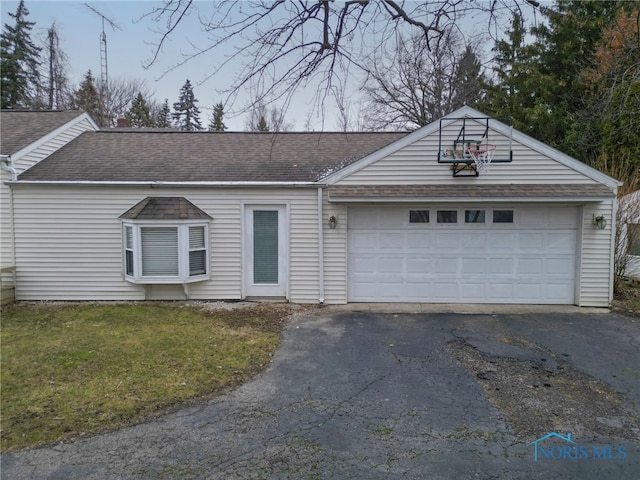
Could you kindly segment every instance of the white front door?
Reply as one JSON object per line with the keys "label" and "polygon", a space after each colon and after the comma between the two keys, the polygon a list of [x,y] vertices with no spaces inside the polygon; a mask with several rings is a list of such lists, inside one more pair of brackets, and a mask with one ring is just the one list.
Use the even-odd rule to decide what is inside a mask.
{"label": "white front door", "polygon": [[287,297],[288,279],[288,265],[287,248],[288,240],[286,224],[286,207],[282,205],[246,205],[245,209],[244,250],[244,292],[247,297]]}

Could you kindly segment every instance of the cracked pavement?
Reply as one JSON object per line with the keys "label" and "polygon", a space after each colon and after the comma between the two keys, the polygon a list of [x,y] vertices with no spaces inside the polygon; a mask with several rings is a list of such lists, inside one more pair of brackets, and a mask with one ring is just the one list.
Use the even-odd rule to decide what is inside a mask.
{"label": "cracked pavement", "polygon": [[[2,455],[1,476],[7,479],[420,479],[564,479],[640,479],[640,427],[637,423],[640,405],[640,320],[615,314],[420,314],[332,313],[329,309],[293,319],[284,331],[282,342],[269,369],[247,384],[226,395],[144,423],[113,432],[48,447]],[[623,410],[634,415],[615,434],[619,419],[604,417],[598,421],[610,427],[605,434],[580,429],[581,411],[575,411],[573,439],[582,446],[624,445],[626,458],[544,459],[533,462],[533,438],[522,436],[505,415],[491,402],[475,375],[448,350],[447,344],[461,339],[487,357],[538,361],[542,351],[549,359],[558,358],[576,370],[607,385],[623,399]],[[550,433],[541,429],[536,437]]]}

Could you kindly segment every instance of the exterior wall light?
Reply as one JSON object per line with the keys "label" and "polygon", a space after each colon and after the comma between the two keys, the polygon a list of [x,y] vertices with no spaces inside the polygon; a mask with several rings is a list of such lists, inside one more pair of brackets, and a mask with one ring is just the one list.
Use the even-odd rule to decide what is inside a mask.
{"label": "exterior wall light", "polygon": [[337,219],[335,215],[331,215],[329,218],[329,221],[328,221],[330,229],[335,229],[337,225]]}
{"label": "exterior wall light", "polygon": [[607,225],[607,221],[603,215],[594,215],[593,223],[597,226],[598,229],[603,230],[605,229]]}

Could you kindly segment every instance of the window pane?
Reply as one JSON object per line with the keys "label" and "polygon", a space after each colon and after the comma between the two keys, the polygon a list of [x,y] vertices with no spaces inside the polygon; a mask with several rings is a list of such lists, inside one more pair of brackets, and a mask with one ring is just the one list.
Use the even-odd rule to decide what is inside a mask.
{"label": "window pane", "polygon": [[197,227],[189,227],[189,249],[205,249],[205,230],[204,226],[199,226]]}
{"label": "window pane", "polygon": [[412,223],[429,223],[429,210],[410,210],[410,215],[409,222]]}
{"label": "window pane", "polygon": [[178,267],[178,233],[176,227],[141,227],[142,253],[142,276],[178,276],[179,272]]}
{"label": "window pane", "polygon": [[437,223],[457,223],[457,211],[455,210],[448,210],[444,211],[442,210],[438,210],[437,213]]}
{"label": "window pane", "polygon": [[133,228],[130,226],[125,226],[125,248],[129,249],[133,249]]}
{"label": "window pane", "polygon": [[513,210],[493,210],[493,223],[513,223]]}
{"label": "window pane", "polygon": [[254,266],[253,279],[255,284],[274,284],[278,283],[278,211],[253,211],[253,225],[254,229],[253,240],[254,246],[253,259]]}
{"label": "window pane", "polygon": [[640,256],[640,224],[628,224],[628,229],[627,233],[628,239],[628,246],[629,244],[628,253],[629,255]]}
{"label": "window pane", "polygon": [[129,250],[125,250],[125,274],[129,276],[133,276],[134,275],[133,262],[133,251]]}
{"label": "window pane", "polygon": [[189,254],[189,274],[190,276],[203,274],[207,274],[206,267],[206,250],[190,251]]}
{"label": "window pane", "polygon": [[485,210],[465,210],[465,223],[485,223]]}

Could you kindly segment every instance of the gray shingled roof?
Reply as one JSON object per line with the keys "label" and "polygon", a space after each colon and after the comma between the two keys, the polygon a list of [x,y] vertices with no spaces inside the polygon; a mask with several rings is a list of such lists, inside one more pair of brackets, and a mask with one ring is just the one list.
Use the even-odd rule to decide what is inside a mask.
{"label": "gray shingled roof", "polygon": [[159,220],[212,219],[209,215],[183,197],[147,197],[123,214],[119,217],[125,219],[148,220]]}
{"label": "gray shingled roof", "polygon": [[608,198],[614,196],[613,192],[605,186],[600,184],[534,184],[524,185],[518,184],[508,185],[484,185],[453,184],[449,185],[372,185],[332,186],[328,188],[330,201],[342,201],[351,200],[366,201],[404,199],[412,199],[465,198],[471,201],[476,198],[493,198],[518,199],[541,198]]}
{"label": "gray shingled roof", "polygon": [[3,155],[9,155],[14,154],[72,120],[84,113],[80,111],[34,111],[12,110],[0,110],[0,150]]}
{"label": "gray shingled roof", "polygon": [[323,133],[193,132],[101,131],[86,132],[20,176],[19,180],[54,181],[94,181],[223,182],[227,181],[250,182],[305,182],[317,180],[366,156],[406,135],[406,133]]}

